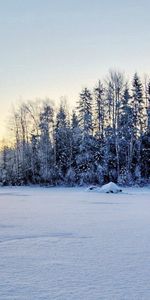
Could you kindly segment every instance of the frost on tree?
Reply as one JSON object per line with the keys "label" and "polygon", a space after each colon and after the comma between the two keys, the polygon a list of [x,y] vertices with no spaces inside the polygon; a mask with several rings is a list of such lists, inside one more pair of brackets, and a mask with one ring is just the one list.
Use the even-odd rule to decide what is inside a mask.
{"label": "frost on tree", "polygon": [[1,147],[0,160],[0,184],[5,185],[9,184],[16,185],[27,184],[31,183],[35,184],[62,185],[83,185],[100,186],[112,182],[124,185],[142,184],[150,182],[150,82],[143,84],[138,74],[133,75],[133,79],[130,83],[121,72],[110,71],[107,77],[104,81],[99,80],[93,89],[84,88],[79,95],[76,107],[72,113],[68,108],[67,103],[63,102],[57,107],[48,99],[36,101],[28,101],[19,105],[13,112],[9,121],[9,125],[12,145],[4,143]]}

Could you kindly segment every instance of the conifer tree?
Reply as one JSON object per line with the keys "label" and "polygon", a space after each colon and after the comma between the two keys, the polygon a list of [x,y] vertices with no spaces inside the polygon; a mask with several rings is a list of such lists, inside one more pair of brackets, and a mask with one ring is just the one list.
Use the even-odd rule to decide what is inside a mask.
{"label": "conifer tree", "polygon": [[45,183],[46,182],[51,181],[51,169],[53,161],[53,152],[52,139],[53,119],[53,109],[50,103],[44,103],[44,106],[40,114],[40,121],[39,125],[40,133],[40,144],[39,142],[40,150],[40,155],[39,153],[40,159],[40,169],[41,177]]}
{"label": "conifer tree", "polygon": [[134,171],[135,177],[135,179],[139,184],[141,180],[141,154],[142,136],[144,128],[144,106],[143,91],[143,87],[139,77],[136,72],[133,79],[133,90],[132,88],[133,93],[132,98],[133,112],[134,132],[134,161],[135,167],[134,165],[135,173]]}

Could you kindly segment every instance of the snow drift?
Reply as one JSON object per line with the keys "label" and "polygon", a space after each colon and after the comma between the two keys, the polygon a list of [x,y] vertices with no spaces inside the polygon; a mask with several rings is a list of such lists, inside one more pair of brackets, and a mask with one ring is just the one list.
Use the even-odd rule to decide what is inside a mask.
{"label": "snow drift", "polygon": [[112,182],[109,183],[104,185],[100,188],[95,186],[90,186],[88,189],[88,191],[95,191],[103,193],[118,193],[122,192],[122,189],[116,184]]}
{"label": "snow drift", "polygon": [[122,189],[114,183],[112,182],[110,182],[110,183],[103,185],[100,190],[103,192],[108,193],[117,193],[122,192]]}

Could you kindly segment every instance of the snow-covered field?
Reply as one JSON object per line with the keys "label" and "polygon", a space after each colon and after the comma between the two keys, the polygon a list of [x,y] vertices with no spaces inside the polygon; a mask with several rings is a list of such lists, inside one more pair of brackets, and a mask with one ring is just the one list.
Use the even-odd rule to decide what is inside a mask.
{"label": "snow-covered field", "polygon": [[88,192],[83,188],[41,188],[25,187],[17,188],[0,188],[0,300],[72,300],[103,300],[107,299],[120,300],[146,300],[150,299],[150,188],[124,189],[125,193],[119,194],[105,194],[94,192]]}

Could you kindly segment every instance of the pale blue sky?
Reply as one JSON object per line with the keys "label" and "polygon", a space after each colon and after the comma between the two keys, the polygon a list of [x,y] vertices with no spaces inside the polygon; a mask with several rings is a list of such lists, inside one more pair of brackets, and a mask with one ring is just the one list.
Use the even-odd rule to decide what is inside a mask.
{"label": "pale blue sky", "polygon": [[67,96],[69,102],[73,104],[82,87],[86,86],[92,87],[100,77],[104,77],[109,68],[117,68],[131,74],[137,71],[142,73],[149,73],[150,61],[150,0],[125,0],[127,1],[111,0],[0,0],[0,99],[1,117],[0,126],[2,127],[8,108],[17,100],[21,98],[26,99],[33,99],[37,97],[43,98],[46,96],[58,101],[61,96]]}

